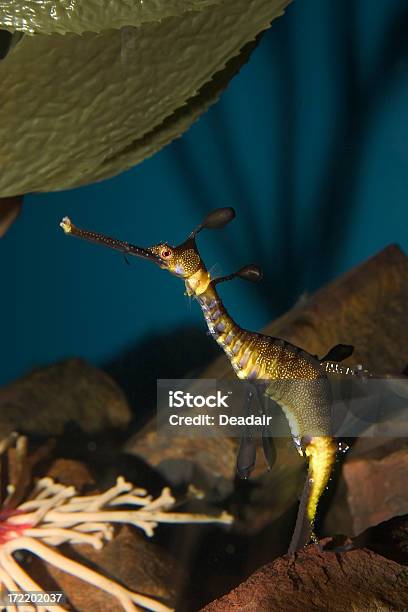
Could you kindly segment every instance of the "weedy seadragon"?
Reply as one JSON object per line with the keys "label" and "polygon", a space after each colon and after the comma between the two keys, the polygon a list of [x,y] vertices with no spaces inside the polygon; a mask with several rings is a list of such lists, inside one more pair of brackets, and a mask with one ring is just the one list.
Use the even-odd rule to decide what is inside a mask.
{"label": "weedy seadragon", "polygon": [[[337,366],[339,362],[351,355],[353,347],[341,344],[335,346],[321,359],[284,340],[241,328],[230,316],[217,292],[216,285],[237,277],[252,281],[262,279],[262,272],[257,265],[249,265],[228,276],[212,278],[201,257],[196,242],[197,234],[204,229],[219,229],[228,224],[235,216],[235,210],[229,207],[214,210],[194,229],[183,243],[174,247],[165,242],[144,248],[97,233],[76,228],[66,216],[60,224],[65,233],[117,250],[125,254],[140,257],[156,263],[163,269],[184,280],[187,294],[197,300],[201,308],[210,333],[217,343],[225,352],[238,378],[249,381],[281,407],[288,421],[292,436],[299,453],[307,459],[308,472],[299,508],[295,529],[289,548],[289,553],[305,545],[314,538],[313,529],[319,501],[329,481],[336,458],[338,445],[332,435],[332,427],[330,415],[331,395],[327,372],[356,375],[360,367],[353,368]],[[254,440],[243,437],[238,454],[237,470],[240,477],[248,477],[254,463]],[[270,460],[268,448],[264,443],[265,459]]]}

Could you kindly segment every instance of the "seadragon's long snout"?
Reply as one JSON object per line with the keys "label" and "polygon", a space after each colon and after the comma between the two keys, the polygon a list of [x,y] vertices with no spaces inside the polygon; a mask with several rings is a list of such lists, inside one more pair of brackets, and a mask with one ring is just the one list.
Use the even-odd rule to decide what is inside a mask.
{"label": "seadragon's long snout", "polygon": [[108,248],[116,250],[128,255],[136,256],[153,261],[155,263],[160,263],[160,258],[151,249],[137,246],[125,241],[121,241],[103,234],[98,233],[82,229],[75,226],[68,217],[64,217],[61,222],[60,226],[66,234],[78,237],[89,242],[100,244]]}

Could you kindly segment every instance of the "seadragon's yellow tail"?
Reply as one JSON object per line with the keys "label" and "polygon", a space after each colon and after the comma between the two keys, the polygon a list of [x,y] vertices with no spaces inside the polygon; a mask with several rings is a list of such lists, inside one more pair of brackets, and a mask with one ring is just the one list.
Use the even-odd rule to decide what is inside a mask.
{"label": "seadragon's yellow tail", "polygon": [[308,459],[308,474],[310,490],[309,497],[307,504],[307,517],[312,526],[316,515],[318,502],[322,495],[330,477],[335,460],[337,447],[332,437],[313,437],[305,448],[305,453]]}
{"label": "seadragon's yellow tail", "polygon": [[307,443],[304,450],[305,454],[308,459],[308,474],[300,502],[297,521],[288,552],[292,553],[299,548],[306,545],[313,537],[313,527],[317,512],[317,507],[320,499],[328,483],[332,471],[336,456],[337,446],[333,438],[328,436],[312,437]]}

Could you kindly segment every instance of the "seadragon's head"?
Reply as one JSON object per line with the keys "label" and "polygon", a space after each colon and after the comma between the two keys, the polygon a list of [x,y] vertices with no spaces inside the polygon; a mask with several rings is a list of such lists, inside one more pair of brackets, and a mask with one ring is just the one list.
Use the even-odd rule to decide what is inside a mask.
{"label": "seadragon's head", "polygon": [[238,276],[251,280],[258,280],[262,275],[260,269],[255,265],[246,266],[234,274],[227,277],[212,279],[200,255],[196,242],[196,235],[204,229],[219,229],[225,226],[235,218],[235,212],[232,207],[214,209],[205,218],[190,234],[184,242],[177,246],[172,246],[167,243],[162,243],[149,247],[141,247],[97,233],[81,229],[73,225],[69,218],[65,217],[60,224],[65,233],[76,236],[85,240],[98,243],[126,254],[150,260],[179,278],[184,279],[188,294],[197,296],[206,291],[210,283],[220,282]]}

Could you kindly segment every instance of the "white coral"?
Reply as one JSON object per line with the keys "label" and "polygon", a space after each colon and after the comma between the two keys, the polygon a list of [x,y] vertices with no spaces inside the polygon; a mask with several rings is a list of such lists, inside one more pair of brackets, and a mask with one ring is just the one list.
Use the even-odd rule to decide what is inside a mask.
{"label": "white coral", "polygon": [[[168,512],[176,503],[168,488],[164,488],[160,496],[154,500],[144,489],[136,488],[119,476],[115,486],[100,494],[85,496],[77,495],[74,487],[59,484],[48,478],[38,480],[31,499],[23,503],[10,515],[4,515],[1,526],[3,542],[0,546],[0,580],[8,591],[42,591],[41,587],[26,573],[13,556],[16,551],[25,550],[41,558],[46,562],[95,586],[116,597],[126,611],[133,611],[142,608],[159,612],[164,612],[171,609],[151,598],[131,591],[103,575],[63,555],[54,548],[66,542],[71,544],[86,543],[100,549],[104,542],[113,538],[113,523],[126,523],[142,529],[150,537],[158,523],[217,523],[230,524],[233,518],[225,512],[217,517],[199,514]],[[63,612],[63,607],[45,605],[37,610]],[[18,612],[16,607],[8,606],[7,611]],[[131,506],[131,509],[119,509],[120,506]],[[28,611],[34,608],[24,607]]]}

